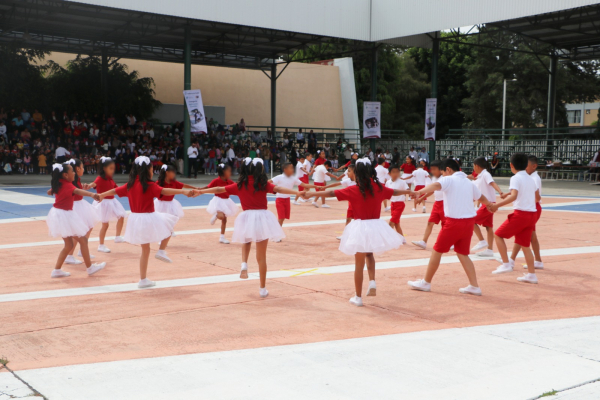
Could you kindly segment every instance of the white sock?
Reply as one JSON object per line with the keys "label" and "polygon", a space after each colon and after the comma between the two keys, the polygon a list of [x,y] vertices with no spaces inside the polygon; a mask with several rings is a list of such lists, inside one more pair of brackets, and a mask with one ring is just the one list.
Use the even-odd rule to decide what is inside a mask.
{"label": "white sock", "polygon": [[509,262],[507,263],[502,264],[505,266],[503,267],[511,268],[514,266]]}
{"label": "white sock", "polygon": [[224,233],[223,235],[222,233],[220,236],[221,239],[224,239],[225,237]]}
{"label": "white sock", "polygon": [[248,268],[248,264],[244,262],[242,262],[241,267],[242,270],[247,270]]}
{"label": "white sock", "polygon": [[375,280],[371,280],[369,283],[369,288],[376,288],[376,282]]}
{"label": "white sock", "polygon": [[139,284],[145,284],[151,282],[148,278],[143,278],[145,279],[141,279],[139,282]]}

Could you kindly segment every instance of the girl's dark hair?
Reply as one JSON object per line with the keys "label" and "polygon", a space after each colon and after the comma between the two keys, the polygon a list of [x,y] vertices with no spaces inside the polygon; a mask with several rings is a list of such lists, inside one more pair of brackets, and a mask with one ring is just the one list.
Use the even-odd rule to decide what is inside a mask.
{"label": "girl's dark hair", "polygon": [[483,169],[490,171],[490,166],[487,160],[483,157],[477,157],[473,162],[473,164],[478,166],[482,168]]}
{"label": "girl's dark hair", "polygon": [[[73,185],[80,189],[82,188],[81,182],[80,181],[80,177],[75,172],[75,179],[74,177]],[[73,163],[68,163],[71,165],[75,167],[81,167],[83,164],[81,160],[76,158],[74,158],[71,160],[75,162]]]}
{"label": "girl's dark hair", "polygon": [[158,177],[157,182],[159,186],[164,187],[166,176],[166,172],[176,172],[176,168],[171,165],[168,165],[166,169],[163,169],[161,166]]}
{"label": "girl's dark hair", "polygon": [[51,184],[52,193],[56,195],[59,191],[62,185],[62,184],[59,179],[62,179],[63,174],[67,173],[71,167],[71,165],[66,163],[62,163],[64,164],[60,164],[63,166],[63,170],[61,171],[57,169],[53,169],[52,171],[52,175]]}
{"label": "girl's dark hair", "polygon": [[143,189],[143,193],[145,193],[148,187],[148,183],[151,182],[150,176],[150,172],[152,168],[152,163],[147,164],[143,162],[141,166],[134,162],[129,175],[129,179],[127,185],[127,190],[130,190],[133,186],[137,177]]}
{"label": "girl's dark hair", "polygon": [[105,171],[104,169],[108,166],[115,163],[113,159],[111,159],[113,158],[105,160],[102,164],[101,162],[101,167],[99,171],[99,176],[105,179],[106,177]]}
{"label": "girl's dark hair", "polygon": [[[217,167],[217,173],[220,178],[224,175],[224,173],[226,170],[231,168],[229,164],[224,163],[220,163]],[[222,167],[220,166],[223,165]]]}
{"label": "girl's dark hair", "polygon": [[381,191],[382,185],[378,180],[376,172],[372,166],[363,162],[355,163],[355,182],[364,198],[366,199],[367,192],[369,192],[371,196],[374,196],[374,192],[373,188],[372,181],[378,186]]}
{"label": "girl's dark hair", "polygon": [[408,156],[408,157],[410,161],[413,166],[416,166],[416,162],[415,158],[411,157],[413,156]]}
{"label": "girl's dark hair", "polygon": [[249,176],[252,176],[254,181],[254,193],[266,190],[268,179],[264,167],[262,163],[258,163],[255,165],[251,163],[246,166],[243,172],[244,173],[240,172],[240,176],[237,185],[240,190],[243,186],[248,187]]}

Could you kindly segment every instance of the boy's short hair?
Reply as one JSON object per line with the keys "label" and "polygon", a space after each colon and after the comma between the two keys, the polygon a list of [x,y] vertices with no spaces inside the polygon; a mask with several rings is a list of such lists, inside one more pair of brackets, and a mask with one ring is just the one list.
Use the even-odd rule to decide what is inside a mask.
{"label": "boy's short hair", "polygon": [[328,160],[329,161],[325,161],[324,164],[326,166],[332,167],[332,165],[330,161]]}
{"label": "boy's short hair", "polygon": [[305,159],[306,158],[304,154],[300,154],[298,159]]}
{"label": "boy's short hair", "polygon": [[483,169],[487,169],[488,167],[488,161],[484,158],[486,157],[477,157],[473,162],[473,164],[482,168]]}
{"label": "boy's short hair", "polygon": [[383,165],[385,162],[385,158],[380,157],[377,159],[377,163],[381,165]]}
{"label": "boy's short hair", "polygon": [[518,171],[521,171],[526,169],[529,162],[528,157],[526,154],[522,153],[516,153],[511,156],[510,162],[514,168]]}
{"label": "boy's short hair", "polygon": [[433,160],[430,164],[430,168],[436,167],[435,168],[441,169],[442,160]]}
{"label": "boy's short hair", "polygon": [[282,169],[286,169],[287,167],[292,166],[292,163],[288,162],[286,162],[285,164],[284,162]]}
{"label": "boy's short hair", "polygon": [[390,165],[389,169],[388,167],[388,172],[392,173],[392,170],[396,169],[400,170],[400,167],[396,164],[392,164],[394,165]]}
{"label": "boy's short hair", "polygon": [[528,158],[528,162],[534,164],[538,164],[538,158],[534,155],[529,155]]}
{"label": "boy's short hair", "polygon": [[311,156],[313,155],[309,152],[306,152],[305,155],[304,159],[305,158],[309,156]]}
{"label": "boy's short hair", "polygon": [[447,158],[441,162],[441,166],[440,169],[445,171],[448,167],[449,168],[456,172],[456,171],[460,171],[460,167],[457,161],[453,159],[449,158]]}

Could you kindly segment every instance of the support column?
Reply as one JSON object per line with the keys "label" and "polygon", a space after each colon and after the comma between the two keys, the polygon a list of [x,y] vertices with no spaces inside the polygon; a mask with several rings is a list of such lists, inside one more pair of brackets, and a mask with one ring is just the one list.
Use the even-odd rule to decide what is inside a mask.
{"label": "support column", "polygon": [[[377,66],[378,64],[377,47],[372,49],[371,62],[371,101],[377,101]],[[369,145],[373,153],[377,152],[376,151],[376,139],[369,139]],[[361,142],[361,137],[358,137],[357,144]],[[359,133],[360,136],[360,130]]]}
{"label": "support column", "polygon": [[101,56],[101,63],[102,61],[101,70],[101,91],[103,106],[103,112],[108,119],[108,60],[107,49],[102,47]]}
{"label": "support column", "polygon": [[270,75],[271,85],[271,132],[272,138],[275,142],[277,141],[276,134],[276,92],[277,70],[277,65],[273,60],[273,64],[271,64],[271,71]]}
{"label": "support column", "polygon": [[[431,84],[431,98],[438,98],[438,71],[439,49],[439,42],[437,39],[433,39],[432,44]],[[436,140],[431,140],[429,144],[429,158],[430,162],[436,159]],[[436,129],[436,139],[437,137],[437,127]]]}
{"label": "support column", "polygon": [[555,127],[555,119],[556,97],[556,83],[558,63],[558,58],[555,54],[551,57],[550,66],[548,94],[547,122],[547,127],[551,129]]}
{"label": "support column", "polygon": [[[191,36],[190,27],[186,25],[185,30],[184,64],[184,90],[191,90]],[[184,98],[184,150],[183,148],[184,156],[184,176],[188,176],[190,172],[189,169],[189,161],[187,151],[191,143],[191,127],[189,115]]]}

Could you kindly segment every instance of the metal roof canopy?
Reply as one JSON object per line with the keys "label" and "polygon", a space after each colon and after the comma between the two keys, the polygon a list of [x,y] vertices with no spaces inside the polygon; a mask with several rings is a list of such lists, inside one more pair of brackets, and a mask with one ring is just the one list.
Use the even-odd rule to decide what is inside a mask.
{"label": "metal roof canopy", "polygon": [[[340,43],[338,39],[325,36],[177,17],[56,0],[0,0],[0,44],[17,44],[22,47],[77,54],[99,55],[104,51],[108,57],[113,57],[184,63],[185,31],[189,28],[192,45],[191,63],[197,64],[252,69],[266,69],[270,64],[289,62],[294,53],[309,46]],[[374,47],[371,43],[352,40],[342,40],[343,44],[358,51]]]}

